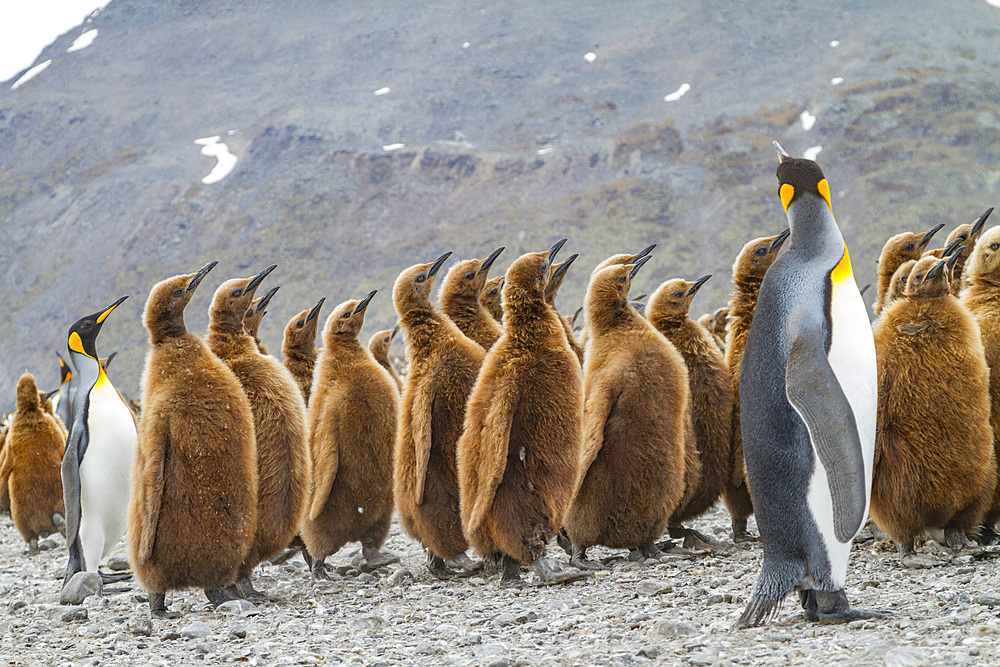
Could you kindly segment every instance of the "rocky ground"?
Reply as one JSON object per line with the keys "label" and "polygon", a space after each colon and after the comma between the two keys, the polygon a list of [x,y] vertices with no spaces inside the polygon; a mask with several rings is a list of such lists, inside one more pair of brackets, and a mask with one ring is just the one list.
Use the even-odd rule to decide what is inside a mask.
{"label": "rocky ground", "polygon": [[[735,632],[731,629],[742,610],[760,566],[760,545],[727,547],[730,553],[667,558],[639,563],[621,559],[589,580],[558,587],[540,587],[529,574],[524,588],[501,588],[494,576],[440,582],[428,575],[419,546],[395,527],[386,546],[401,557],[401,563],[374,574],[359,573],[349,565],[356,549],[348,548],[327,561],[342,574],[332,582],[312,583],[300,557],[257,569],[256,584],[275,598],[250,613],[214,611],[199,590],[170,594],[167,603],[184,616],[177,620],[151,620],[138,583],[110,585],[103,598],[89,597],[78,607],[57,603],[66,551],[59,535],[41,544],[46,550],[30,556],[8,516],[0,517],[0,663],[15,665],[84,665],[225,663],[272,664],[464,664],[486,665],[547,664],[614,665],[655,662],[698,665],[829,664],[908,666],[940,664],[995,664],[1000,658],[1000,560],[943,556],[947,564],[927,570],[901,570],[889,545],[865,531],[855,549],[847,590],[855,606],[892,610],[893,619],[827,626],[804,622],[792,598],[770,626]],[[696,526],[723,540],[728,534],[728,515],[718,508]],[[591,549],[593,558],[623,554],[601,549]],[[553,546],[549,555],[563,564],[567,558]]]}

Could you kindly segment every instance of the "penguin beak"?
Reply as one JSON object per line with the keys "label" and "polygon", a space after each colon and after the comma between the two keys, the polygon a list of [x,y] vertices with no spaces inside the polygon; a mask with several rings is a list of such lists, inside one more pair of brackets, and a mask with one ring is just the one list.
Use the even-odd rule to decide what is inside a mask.
{"label": "penguin beak", "polygon": [[650,255],[646,255],[633,263],[632,268],[628,275],[630,280],[632,280],[641,267],[652,258]]}
{"label": "penguin beak", "polygon": [[188,293],[194,291],[207,274],[218,264],[218,261],[211,261],[197,272],[189,284],[186,290]]}
{"label": "penguin beak", "polygon": [[945,248],[942,257],[950,257],[955,251],[966,239],[966,235],[962,234],[957,238]]}
{"label": "penguin beak", "polygon": [[575,312],[571,320],[571,325],[575,325],[579,317],[582,313],[583,311],[583,307],[579,307]]}
{"label": "penguin beak", "polygon": [[993,207],[990,207],[982,214],[973,226],[970,232],[969,239],[979,234],[983,227],[987,218],[990,216],[994,209]]}
{"label": "penguin beak", "polygon": [[505,249],[505,247],[501,247],[492,252],[491,255],[484,260],[479,271],[478,270],[477,276],[487,273],[494,262]]}
{"label": "penguin beak", "polygon": [[116,301],[103,310],[96,318],[96,324],[101,325],[108,315],[112,312],[122,303],[129,297],[127,295],[120,298]]}
{"label": "penguin beak", "polygon": [[785,228],[775,239],[772,243],[768,251],[769,253],[774,252],[780,248],[781,246],[790,235],[790,228]]}
{"label": "penguin beak", "polygon": [[434,263],[428,272],[428,278],[435,276],[436,274],[444,263],[450,256],[453,252],[449,251],[438,258]]}
{"label": "penguin beak", "polygon": [[266,293],[260,300],[255,312],[259,313],[266,308],[269,302],[274,295],[278,290],[281,286],[275,286]]}
{"label": "penguin beak", "polygon": [[103,365],[106,371],[118,353],[117,349],[111,353],[109,355],[104,361]]}
{"label": "penguin beak", "polygon": [[567,241],[567,238],[562,238],[550,247],[549,251],[548,260],[550,265],[559,251]]}
{"label": "penguin beak", "polygon": [[946,261],[949,271],[952,270],[959,257],[963,252],[965,250],[965,246],[959,246],[954,252],[951,256],[941,261]]}
{"label": "penguin beak", "polygon": [[377,292],[377,290],[372,290],[357,306],[353,313],[355,315],[364,312],[368,306],[370,302]]}
{"label": "penguin beak", "polygon": [[692,287],[688,290],[687,296],[692,296],[696,294],[705,282],[707,282],[712,276],[712,274],[708,274],[697,279]]}
{"label": "penguin beak", "polygon": [[325,297],[320,299],[314,307],[310,311],[307,317],[306,321],[309,322],[313,320],[317,317],[321,307],[325,301]]}
{"label": "penguin beak", "polygon": [[648,296],[648,294],[644,293],[633,298],[632,301],[636,302],[640,302]]}
{"label": "penguin beak", "polygon": [[654,243],[647,246],[637,254],[633,258],[633,264],[637,260],[647,256],[656,248],[657,244]]}
{"label": "penguin beak", "polygon": [[398,332],[400,328],[399,325],[396,325],[390,334],[390,342],[395,337]]}
{"label": "penguin beak", "polygon": [[40,403],[43,404],[59,391],[58,387],[57,389],[47,392],[41,395],[40,399]]}
{"label": "penguin beak", "polygon": [[577,254],[573,254],[566,260],[557,267],[553,274],[553,279],[557,278],[563,275],[579,255]]}
{"label": "penguin beak", "polygon": [[779,163],[783,162],[791,157],[789,155],[783,148],[778,141],[774,140],[772,144],[778,155],[779,159]]}
{"label": "penguin beak", "polygon": [[254,276],[246,288],[244,293],[255,291],[259,285],[278,265],[273,264],[268,267]]}
{"label": "penguin beak", "polygon": [[926,246],[934,235],[941,229],[944,227],[944,223],[939,223],[926,232],[926,233],[918,245],[918,249]]}
{"label": "penguin beak", "polygon": [[943,268],[948,261],[947,259],[942,259],[927,273],[925,278],[925,282],[930,280],[940,274]]}

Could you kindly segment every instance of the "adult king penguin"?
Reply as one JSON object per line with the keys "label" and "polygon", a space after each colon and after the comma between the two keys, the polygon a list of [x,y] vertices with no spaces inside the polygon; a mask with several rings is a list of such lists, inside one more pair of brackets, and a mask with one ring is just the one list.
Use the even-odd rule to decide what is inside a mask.
{"label": "adult king penguin", "polygon": [[76,384],[72,372],[59,353],[57,352],[60,370],[60,386],[54,402],[55,411],[67,429],[72,425],[72,398]]}
{"label": "adult king penguin", "polygon": [[[62,479],[67,525],[66,537],[69,553],[65,581],[80,571],[97,572],[99,562],[108,555],[125,531],[131,490],[131,478],[137,443],[136,425],[130,410],[110,381],[98,359],[95,342],[105,320],[128,297],[122,297],[102,310],[78,320],[69,330],[68,347],[77,382],[72,411],[73,418],[62,463]],[[122,575],[101,575],[105,581],[121,580]]]}
{"label": "adult king penguin", "polygon": [[851,609],[844,589],[851,542],[867,518],[871,488],[877,402],[877,373],[874,340],[863,301],[853,276],[848,251],[833,215],[829,186],[819,166],[813,160],[790,158],[777,142],[779,195],[789,221],[791,235],[782,252],[764,276],[746,345],[740,382],[742,435],[749,482],[763,545],[764,562],[752,596],[736,627],[757,626],[775,616],[785,595],[798,588],[806,619],[833,622],[885,616],[884,612]]}

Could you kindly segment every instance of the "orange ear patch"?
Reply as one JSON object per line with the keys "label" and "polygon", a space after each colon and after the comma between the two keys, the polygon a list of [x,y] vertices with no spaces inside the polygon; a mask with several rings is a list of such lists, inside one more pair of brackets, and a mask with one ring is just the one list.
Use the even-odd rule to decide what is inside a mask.
{"label": "orange ear patch", "polygon": [[817,184],[817,189],[820,194],[826,202],[832,213],[832,207],[830,191],[828,182],[825,178],[820,180]]}
{"label": "orange ear patch", "polygon": [[780,186],[779,195],[784,209],[786,213],[795,193],[795,187],[789,183],[785,183]]}

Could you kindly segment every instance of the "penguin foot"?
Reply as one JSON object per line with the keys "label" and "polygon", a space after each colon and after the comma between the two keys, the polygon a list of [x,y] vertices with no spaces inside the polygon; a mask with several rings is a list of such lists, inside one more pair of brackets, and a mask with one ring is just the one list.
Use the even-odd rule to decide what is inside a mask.
{"label": "penguin foot", "polygon": [[543,555],[537,559],[531,566],[540,579],[540,583],[544,585],[555,585],[567,583],[588,577],[590,573],[573,568],[566,568],[556,567],[549,563]]}
{"label": "penguin foot", "polygon": [[567,555],[572,556],[573,554],[573,544],[566,531],[565,528],[561,528],[556,535],[556,541],[559,547],[565,551]]}
{"label": "penguin foot", "polygon": [[[222,604],[231,600],[239,599],[239,596],[234,593],[235,586],[227,586],[223,587],[216,587],[205,589],[205,594],[212,605],[216,608]],[[150,596],[150,603],[152,606],[152,593]]]}
{"label": "penguin foot", "polygon": [[504,554],[500,554],[500,566],[501,576],[500,585],[506,587],[520,587],[524,585],[520,572],[520,563],[514,559]]}
{"label": "penguin foot", "polygon": [[[639,553],[645,558],[659,559],[666,555],[656,544],[651,542],[640,546],[638,549]],[[673,546],[673,542],[670,542],[671,546]]]}
{"label": "penguin foot", "polygon": [[573,549],[573,553],[569,561],[570,565],[580,570],[586,571],[601,570],[606,569],[603,565],[588,558],[586,552],[586,547],[582,547],[574,545]]}
{"label": "penguin foot", "polygon": [[799,590],[800,603],[803,609],[803,613],[806,620],[811,622],[815,622],[819,621],[818,608],[814,590]]}
{"label": "penguin foot", "polygon": [[173,619],[180,618],[181,614],[176,611],[168,610],[165,603],[165,593],[154,593],[150,592],[148,595],[148,601],[151,617],[161,619]]}
{"label": "penguin foot", "polygon": [[485,565],[483,560],[475,560],[469,557],[465,552],[456,557],[445,561],[446,565],[451,568],[458,569],[467,574],[471,574],[479,572],[483,570]]}
{"label": "penguin foot", "polygon": [[324,559],[315,559],[310,567],[311,571],[311,575],[314,580],[321,581],[332,581],[334,577],[332,577],[325,564]]}
{"label": "penguin foot", "polygon": [[66,523],[65,519],[62,515],[58,513],[54,513],[52,517],[53,524],[56,526],[58,532],[65,538],[66,536]]}
{"label": "penguin foot", "polygon": [[363,558],[359,564],[359,569],[363,572],[371,572],[381,567],[384,567],[399,562],[399,557],[391,552],[385,552],[381,551],[376,547],[362,547]]}
{"label": "penguin foot", "polygon": [[255,589],[252,582],[249,578],[245,578],[236,585],[241,597],[248,600],[257,601],[271,601],[271,597],[264,592]]}
{"label": "penguin foot", "polygon": [[105,572],[97,571],[102,580],[103,584],[115,583],[132,579],[133,575],[131,572]]}
{"label": "penguin foot", "polygon": [[757,542],[758,538],[745,530],[738,532],[734,531],[732,534],[732,540],[734,544],[749,544]]}
{"label": "penguin foot", "polygon": [[427,561],[426,566],[430,574],[438,579],[445,580],[457,578],[463,574],[449,568],[445,560],[427,551]]}
{"label": "penguin foot", "polygon": [[955,529],[947,529],[945,532],[945,540],[948,547],[956,554],[964,554],[975,555],[979,551],[979,547],[970,541],[964,531]]}
{"label": "penguin foot", "polygon": [[843,589],[833,592],[819,590],[809,591],[814,594],[817,607],[816,612],[819,622],[823,624],[833,624],[846,623],[854,621],[878,618],[888,618],[892,616],[891,612],[882,610],[852,609],[849,604],[845,591]]}
{"label": "penguin foot", "polygon": [[483,571],[485,575],[493,575],[501,572],[502,568],[502,556],[498,554],[493,554],[483,558]]}
{"label": "penguin foot", "polygon": [[1000,544],[1000,535],[995,531],[993,526],[983,525],[979,528],[978,539],[979,544],[985,546],[991,546]]}

